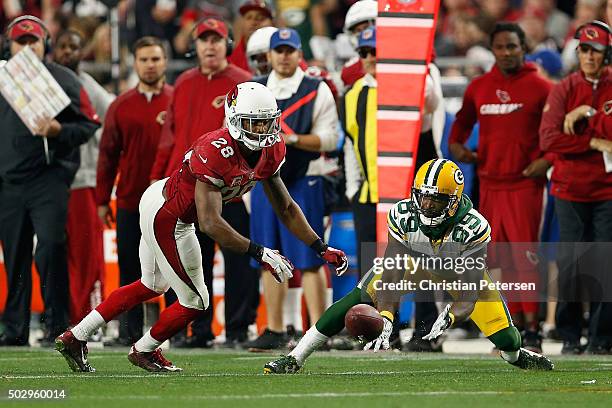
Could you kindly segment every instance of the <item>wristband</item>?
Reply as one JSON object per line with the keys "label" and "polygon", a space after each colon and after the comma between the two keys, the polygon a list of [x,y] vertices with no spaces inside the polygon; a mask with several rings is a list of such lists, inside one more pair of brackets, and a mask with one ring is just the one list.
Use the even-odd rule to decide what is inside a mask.
{"label": "wristband", "polygon": [[323,242],[321,238],[319,238],[313,242],[310,246],[311,250],[312,249],[319,254],[324,254],[328,247],[328,245]]}
{"label": "wristband", "polygon": [[250,241],[247,253],[249,255],[259,262],[262,260],[264,249],[264,247],[252,241]]}
{"label": "wristband", "polygon": [[388,319],[392,322],[393,322],[394,318],[394,314],[389,311],[385,311],[387,310],[380,312],[380,315]]}

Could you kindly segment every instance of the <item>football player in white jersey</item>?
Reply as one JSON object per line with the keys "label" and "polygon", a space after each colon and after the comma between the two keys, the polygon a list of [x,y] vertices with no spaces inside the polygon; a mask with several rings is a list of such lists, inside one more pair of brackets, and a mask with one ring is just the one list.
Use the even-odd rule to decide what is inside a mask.
{"label": "football player in white jersey", "polygon": [[[265,364],[263,373],[272,374],[295,373],[301,369],[307,357],[331,337],[343,329],[345,315],[350,308],[359,303],[374,303],[384,320],[384,329],[378,338],[365,345],[364,349],[388,349],[394,316],[401,296],[413,289],[410,285],[428,282],[436,287],[443,287],[452,300],[438,317],[426,339],[435,339],[451,326],[470,318],[500,351],[502,359],[522,369],[552,370],[554,365],[548,358],[521,348],[521,336],[512,321],[500,292],[487,285],[481,290],[479,283],[491,281],[487,273],[486,260],[487,244],[490,240],[491,229],[486,219],[473,208],[471,201],[463,192],[464,185],[463,174],[456,164],[447,159],[436,159],[425,163],[416,173],[411,198],[400,201],[393,206],[388,215],[388,242],[385,252],[385,260],[409,259],[409,265],[395,265],[388,270],[375,264],[352,291],[328,308],[319,321],[307,331],[296,347],[287,355]],[[384,289],[405,281],[401,291]],[[433,260],[444,260],[444,263],[428,263]],[[445,266],[448,260],[453,267]]]}

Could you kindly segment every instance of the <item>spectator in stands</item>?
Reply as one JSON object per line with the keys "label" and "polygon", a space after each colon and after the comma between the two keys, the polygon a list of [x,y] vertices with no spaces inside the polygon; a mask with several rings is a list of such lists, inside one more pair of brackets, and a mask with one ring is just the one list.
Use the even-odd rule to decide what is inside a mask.
{"label": "spectator in stands", "polygon": [[[95,193],[96,181],[96,173],[102,129],[100,128],[88,142],[80,146],[80,165],[72,184],[68,206],[68,216],[66,228],[68,248],[68,266],[70,289],[70,324],[77,324],[97,303],[92,304],[92,297],[101,299],[101,293],[94,293],[98,281],[98,292],[104,276],[103,228],[97,213]],[[103,124],[109,106],[115,97],[98,84],[90,75],[80,69],[84,41],[80,33],[72,30],[67,30],[57,36],[53,50],[53,61],[68,68],[77,75],[97,114]]]}
{"label": "spectator in stands", "polygon": [[[349,9],[345,17],[344,32],[350,36],[352,46],[357,48],[357,38],[360,32],[370,26],[375,25],[376,18],[378,13],[378,8],[377,1],[373,0],[361,0],[354,3]],[[360,57],[356,54],[353,58],[348,60],[342,69],[341,76],[342,82],[346,87],[351,86],[354,82],[365,74]]]}
{"label": "spectator in stands", "polygon": [[454,40],[455,50],[456,55],[465,55],[469,63],[465,69],[465,74],[470,78],[488,72],[493,66],[495,62],[495,58],[489,47],[489,42],[488,33],[492,31],[494,24],[493,20],[483,15],[473,16],[464,15],[459,17],[456,22],[456,28]]}
{"label": "spectator in stands", "polygon": [[[612,172],[606,172],[602,151],[612,151],[612,134],[594,126],[611,112],[609,106],[612,99],[612,77],[609,66],[611,33],[608,25],[598,21],[593,21],[578,29],[577,35],[579,43],[577,50],[580,70],[567,77],[554,87],[547,101],[540,129],[540,144],[543,149],[557,155],[552,175],[552,193],[556,199],[556,207],[559,223],[561,242],[612,242]],[[559,298],[556,317],[556,327],[564,342],[562,354],[580,354],[583,350],[580,343],[582,315],[582,301],[590,301],[589,335],[587,352],[594,354],[609,354],[612,346],[612,330],[610,324],[612,317],[612,303],[603,303],[596,296],[585,300],[577,295],[577,288],[587,283],[576,276],[574,253],[568,247],[558,253],[559,285]],[[607,268],[604,273],[609,275],[609,264],[602,265],[603,260],[609,260],[609,250],[602,256],[600,248],[595,247],[595,259],[597,264],[593,266]]]}
{"label": "spectator in stands", "polygon": [[273,22],[273,14],[272,7],[263,0],[247,0],[240,6],[239,11],[241,18],[241,36],[228,59],[229,62],[244,70],[249,70],[249,64],[247,59],[246,50],[248,41],[252,34],[259,28],[272,26]]}
{"label": "spectator in stands", "polygon": [[[98,206],[98,214],[103,223],[110,228],[116,219],[117,251],[121,286],[134,282],[140,277],[139,245],[141,236],[138,207],[142,195],[149,185],[149,176],[155,155],[166,113],[166,108],[171,98],[173,88],[165,83],[167,59],[161,40],[155,37],[143,37],[134,44],[134,67],[139,79],[138,85],[119,96],[109,107],[101,140],[98,164],[96,201]],[[129,346],[142,337],[143,327],[143,305],[138,305],[120,318],[119,337],[114,344]],[[117,173],[121,174],[116,192],[116,217],[112,212],[110,204],[111,196]]]}
{"label": "spectator in stands", "polygon": [[[79,146],[89,140],[99,126],[96,115],[86,94],[76,75],[69,70],[54,63],[42,62],[70,99],[70,104],[54,118],[41,118],[34,136],[4,98],[0,96],[0,185],[0,239],[3,243],[3,249],[8,291],[0,335],[0,346],[27,345],[29,341],[33,236],[38,236],[34,258],[41,282],[42,295],[46,308],[44,319],[46,330],[43,340],[47,345],[68,326],[69,303],[65,229],[70,185],[79,166]],[[42,21],[33,16],[23,16],[16,19],[7,27],[6,34],[10,59],[28,45],[38,59],[42,61],[47,50],[48,32]]]}
{"label": "spectator in stands", "polygon": [[606,5],[605,12],[606,20],[609,25],[612,24],[612,0],[607,0]]}
{"label": "spectator in stands", "polygon": [[514,9],[510,0],[475,0],[484,14],[492,20],[496,22],[502,21],[509,22],[514,22],[519,20],[522,14],[520,10]]}
{"label": "spectator in stands", "polygon": [[556,0],[524,0],[523,4],[524,10],[533,10],[543,14],[545,22],[545,30],[555,41],[558,47],[564,44],[569,27],[570,21],[569,16],[562,11],[556,8]]}
{"label": "spectator in stands", "polygon": [[[286,162],[281,169],[281,176],[291,195],[301,208],[310,224],[317,233],[323,233],[324,198],[323,181],[319,174],[309,172],[309,164],[320,157],[320,151],[334,151],[338,140],[337,126],[338,118],[333,96],[329,88],[323,81],[307,76],[299,67],[302,46],[299,34],[294,29],[281,29],[272,35],[270,43],[270,57],[273,69],[269,75],[256,79],[271,89],[283,114],[281,126],[283,137],[287,146]],[[251,218],[251,239],[277,249],[288,255],[302,274],[302,284],[311,322],[316,322],[325,309],[327,281],[325,272],[321,268],[323,261],[312,254],[310,248],[295,240],[280,223],[264,193],[262,186],[258,184],[252,191],[251,200],[252,213],[258,216]],[[268,278],[268,274],[262,274],[268,326],[259,338],[247,344],[250,349],[275,349],[285,345],[282,308],[288,285],[278,285]]]}
{"label": "spectator in stands", "polygon": [[454,40],[456,29],[457,20],[462,16],[475,16],[478,11],[474,6],[472,0],[444,0],[437,23],[435,43],[436,54],[445,56],[452,55],[454,47]]}
{"label": "spectator in stands", "polygon": [[[537,74],[536,66],[524,62],[526,47],[525,34],[516,23],[498,23],[491,35],[492,49],[497,62],[490,72],[471,82],[464,94],[463,106],[457,114],[449,140],[450,150],[455,159],[464,162],[478,162],[478,172],[480,183],[480,205],[479,210],[491,225],[493,242],[537,242],[542,209],[543,190],[546,183],[545,175],[552,162],[552,155],[544,157],[538,146],[538,131],[543,108],[552,84]],[[523,330],[523,347],[541,351],[541,338],[539,331],[538,302],[521,300],[522,293],[517,292],[515,301],[508,304],[514,322]],[[502,268],[505,280],[531,282],[537,279],[537,271],[522,249],[512,253],[512,257],[503,256],[509,251],[490,251],[490,265]],[[464,146],[476,121],[480,122],[480,136],[477,155]]]}
{"label": "spectator in stands", "polygon": [[184,2],[175,0],[139,0],[132,3],[135,24],[134,31],[134,38],[140,38],[147,36],[153,36],[161,39],[165,42],[172,43],[172,40],[178,32],[179,28],[177,24],[175,24],[176,16],[180,14]]}
{"label": "spectator in stands", "polygon": [[186,5],[180,17],[180,29],[174,40],[174,46],[176,51],[182,54],[188,52],[189,47],[193,40],[192,33],[198,22],[211,17],[225,21],[232,21],[233,17],[231,1],[221,0],[187,0]]}
{"label": "spectator in stands", "polygon": [[558,44],[554,38],[549,35],[546,26],[547,15],[539,9],[527,9],[519,21],[519,24],[525,33],[527,42],[528,50],[532,52],[547,49],[558,51]]}
{"label": "spectator in stands", "polygon": [[[222,127],[224,119],[224,104],[225,96],[236,84],[249,80],[252,75],[228,62],[227,57],[229,53],[229,31],[225,22],[214,18],[208,18],[199,22],[195,27],[192,34],[199,65],[181,74],[175,84],[175,91],[169,107],[168,112],[150,179],[157,180],[170,175],[182,163],[185,153],[196,139],[203,134]],[[257,275],[249,269],[249,257],[224,250],[225,272],[225,288],[226,292],[225,305],[228,344],[245,340],[247,326],[254,321],[256,311],[252,307],[254,303],[250,301],[257,289]],[[177,346],[194,347],[210,347],[214,338],[212,331],[213,303],[205,312],[192,323],[193,336],[185,342],[177,341]],[[224,205],[223,214],[226,221],[241,234],[248,236],[249,220],[243,200]],[[202,252],[205,284],[212,289],[212,274],[214,250],[214,243],[206,234],[196,231]]]}

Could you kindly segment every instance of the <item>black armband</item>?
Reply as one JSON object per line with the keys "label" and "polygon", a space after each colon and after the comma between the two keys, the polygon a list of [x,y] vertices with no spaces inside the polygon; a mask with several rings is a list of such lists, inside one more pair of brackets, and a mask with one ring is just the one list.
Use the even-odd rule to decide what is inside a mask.
{"label": "black armband", "polygon": [[328,247],[327,243],[326,245],[321,238],[319,238],[313,242],[310,246],[310,248],[314,250],[317,254],[324,254]]}
{"label": "black armband", "polygon": [[256,243],[255,243],[251,240],[248,247],[247,254],[249,255],[259,262],[262,260],[263,255],[264,251],[264,247]]}

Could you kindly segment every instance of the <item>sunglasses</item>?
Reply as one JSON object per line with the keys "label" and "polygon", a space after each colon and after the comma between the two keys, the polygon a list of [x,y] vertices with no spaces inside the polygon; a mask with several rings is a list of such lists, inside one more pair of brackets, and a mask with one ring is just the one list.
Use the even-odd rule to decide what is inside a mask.
{"label": "sunglasses", "polygon": [[364,47],[363,48],[359,48],[357,51],[360,57],[361,58],[365,59],[370,54],[375,57],[376,57],[376,48]]}

